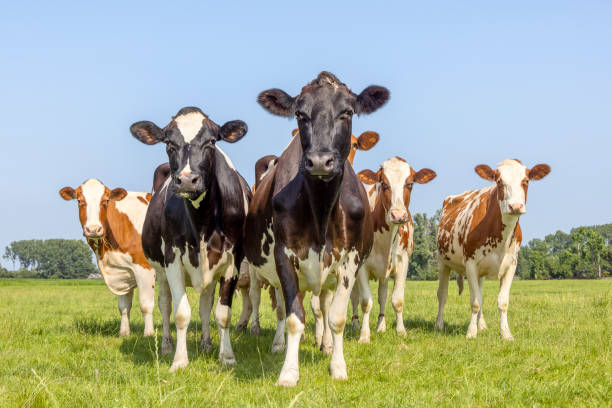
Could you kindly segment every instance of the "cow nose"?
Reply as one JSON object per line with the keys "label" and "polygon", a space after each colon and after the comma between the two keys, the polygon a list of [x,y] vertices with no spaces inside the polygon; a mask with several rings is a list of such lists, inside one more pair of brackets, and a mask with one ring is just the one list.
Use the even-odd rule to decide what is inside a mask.
{"label": "cow nose", "polygon": [[177,185],[183,190],[190,190],[195,189],[196,184],[199,180],[199,176],[189,172],[184,172],[180,174],[180,175],[177,179]]}
{"label": "cow nose", "polygon": [[513,203],[509,204],[509,209],[511,214],[523,214],[526,212],[525,205],[521,203]]}
{"label": "cow nose", "polygon": [[389,213],[389,218],[392,223],[402,224],[406,222],[408,217],[407,212],[400,210],[391,210]]}
{"label": "cow nose", "polygon": [[102,226],[100,225],[93,225],[89,226],[86,226],[84,230],[84,235],[89,238],[100,237],[102,236],[104,231]]}
{"label": "cow nose", "polygon": [[324,176],[328,175],[332,172],[334,165],[333,153],[308,153],[305,158],[305,168],[311,175],[320,176]]}

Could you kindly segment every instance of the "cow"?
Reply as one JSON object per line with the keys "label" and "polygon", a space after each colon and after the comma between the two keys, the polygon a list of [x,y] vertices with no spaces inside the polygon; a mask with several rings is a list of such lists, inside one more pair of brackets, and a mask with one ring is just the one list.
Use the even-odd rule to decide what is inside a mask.
{"label": "cow", "polygon": [[144,317],[144,336],[154,335],[154,329],[152,313],[154,308],[155,286],[155,272],[145,258],[141,243],[141,237],[145,215],[152,194],[141,192],[129,192],[122,188],[109,189],[101,181],[92,178],[85,181],[77,188],[65,187],[58,191],[63,200],[77,200],[80,222],[83,229],[83,235],[96,257],[98,267],[109,290],[118,297],[118,306],[121,317],[119,336],[126,336],[130,334],[129,319],[134,290],[137,286],[139,292],[139,304]]}
{"label": "cow", "polygon": [[435,326],[436,330],[444,330],[443,313],[448,291],[449,274],[452,268],[458,275],[467,277],[470,292],[471,318],[466,337],[475,339],[478,330],[483,330],[487,328],[482,311],[482,292],[485,277],[499,279],[498,306],[500,317],[500,336],[506,340],[513,341],[507,320],[510,288],[515,272],[522,236],[519,217],[526,212],[526,200],[528,187],[530,180],[540,180],[550,173],[550,166],[546,164],[539,164],[529,169],[517,159],[506,159],[499,164],[496,170],[491,169],[488,165],[482,164],[475,167],[475,172],[484,179],[496,183],[491,186],[448,197],[444,200],[437,236],[439,271],[439,285],[437,293],[439,304],[438,314]]}
{"label": "cow", "polygon": [[[380,138],[378,133],[371,131],[365,131],[358,137],[351,134],[350,150],[347,160],[352,166],[357,150],[368,151],[377,144]],[[261,288],[260,287],[261,280],[254,271],[251,274],[251,281],[255,283],[250,287],[249,292],[252,308],[252,314],[251,335],[259,335],[260,331],[259,318],[259,308]],[[278,157],[273,155],[268,155],[261,158],[256,162],[255,169],[255,175],[256,183],[253,187],[253,192],[258,184],[270,171],[277,163]],[[323,330],[323,316],[320,307],[318,296],[311,296],[311,308],[315,317],[316,326],[315,333],[315,344],[320,347],[321,343]],[[284,335],[276,336],[272,346],[272,352],[280,352],[285,348]],[[273,287],[270,287],[270,294],[272,301],[272,305],[275,310],[276,298]],[[291,134],[294,137],[299,134],[299,129],[294,129]],[[264,279],[263,284],[270,285]],[[303,293],[299,295],[303,297]]]}
{"label": "cow", "polygon": [[403,320],[404,288],[409,260],[414,248],[414,227],[409,208],[413,183],[426,184],[437,176],[433,170],[426,168],[416,171],[401,157],[393,157],[383,163],[377,172],[367,169],[357,174],[364,184],[368,198],[373,221],[374,241],[372,251],[361,267],[358,276],[358,282],[351,295],[353,310],[352,324],[355,330],[359,324],[357,313],[358,303],[362,306],[363,317],[359,343],[369,343],[370,338],[369,314],[372,307],[372,297],[368,281],[370,277],[378,280],[378,301],[380,306],[377,327],[377,333],[386,331],[385,312],[389,278],[393,277],[394,281],[391,302],[396,314],[396,330],[401,336],[406,334]]}
{"label": "cow", "polygon": [[330,372],[333,379],[347,379],[347,374],[342,345],[349,297],[359,267],[372,247],[372,223],[365,191],[347,159],[350,149],[352,121],[353,114],[370,114],[387,102],[390,92],[384,87],[368,86],[358,96],[330,72],[321,72],[316,79],[303,87],[299,95],[292,97],[280,89],[272,89],[261,92],[258,97],[259,104],[270,113],[280,116],[297,118],[299,135],[293,138],[269,173],[256,188],[247,216],[245,242],[246,255],[255,272],[276,287],[282,287],[282,297],[278,303],[283,327],[286,315],[287,343],[285,359],[277,384],[283,386],[295,386],[299,379],[299,343],[304,330],[305,315],[299,291],[309,290],[320,297],[325,324],[324,341],[324,353],[331,353]]}
{"label": "cow", "polygon": [[220,335],[219,360],[223,365],[232,365],[236,363],[229,336],[232,298],[238,278],[238,271],[244,256],[243,243],[244,223],[251,194],[246,182],[235,169],[228,156],[215,143],[219,141],[235,143],[247,133],[247,125],[241,120],[229,121],[220,127],[198,108],[186,107],[181,109],[163,129],[148,121],[135,122],[130,128],[132,136],[149,146],[161,142],[165,144],[170,166],[169,175],[160,187],[154,191],[144,224],[142,238],[144,254],[157,273],[159,284],[159,306],[162,314],[163,328],[162,352],[167,353],[173,348],[169,322],[172,300],[177,331],[177,345],[170,371],[173,372],[188,365],[186,338],[191,312],[185,287],[192,286],[200,293],[200,314],[202,321],[201,346],[208,352],[211,348],[209,318],[212,307],[216,279],[220,284],[215,316]]}

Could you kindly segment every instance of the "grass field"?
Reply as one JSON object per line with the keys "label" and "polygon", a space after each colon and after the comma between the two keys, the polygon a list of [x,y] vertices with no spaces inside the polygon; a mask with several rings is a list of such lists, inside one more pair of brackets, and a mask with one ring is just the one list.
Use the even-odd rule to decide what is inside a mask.
{"label": "grass field", "polygon": [[[407,282],[404,320],[408,333],[406,337],[397,336],[394,329],[394,313],[387,307],[387,333],[372,333],[371,345],[357,344],[357,335],[347,327],[345,349],[349,381],[332,381],[328,373],[329,357],[324,356],[314,347],[312,315],[307,313],[306,341],[301,345],[299,385],[291,390],[274,386],[285,355],[269,353],[275,326],[275,318],[266,295],[262,309],[262,335],[256,339],[246,332],[231,332],[238,365],[230,369],[222,369],[217,362],[217,348],[209,356],[198,351],[200,328],[195,291],[189,291],[193,317],[189,332],[188,345],[191,363],[188,368],[175,374],[168,373],[172,356],[156,357],[156,340],[142,337],[143,321],[135,297],[132,312],[132,336],[118,339],[119,318],[115,299],[101,282],[69,281],[1,280],[0,288],[0,406],[114,406],[142,407],[154,406],[419,406],[612,406],[612,281],[518,281],[513,284],[509,312],[509,324],[516,340],[512,343],[502,341],[498,335],[499,319],[496,304],[497,282],[489,281],[485,285],[484,310],[489,328],[474,340],[466,340],[465,333],[469,318],[469,293],[458,296],[452,281],[446,311],[445,333],[434,332],[433,325],[437,311],[436,282]],[[157,346],[161,339],[161,317],[156,309]],[[235,325],[240,309],[240,300],[237,296],[233,312]],[[218,333],[213,326],[213,342],[218,348]],[[372,312],[372,326],[379,311],[376,305]]]}

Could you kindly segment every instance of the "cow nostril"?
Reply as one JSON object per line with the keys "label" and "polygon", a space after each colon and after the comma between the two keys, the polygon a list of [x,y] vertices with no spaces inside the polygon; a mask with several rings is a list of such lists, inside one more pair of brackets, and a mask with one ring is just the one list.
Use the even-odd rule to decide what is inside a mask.
{"label": "cow nostril", "polygon": [[314,166],[314,164],[311,159],[307,159],[305,164],[308,169],[312,169]]}
{"label": "cow nostril", "polygon": [[181,180],[178,176],[176,179],[176,184],[179,185],[181,184]]}
{"label": "cow nostril", "polygon": [[330,166],[331,168],[333,164],[333,160],[331,157],[330,159],[326,161],[325,166],[329,168]]}
{"label": "cow nostril", "polygon": [[196,184],[198,182],[199,178],[200,177],[196,176],[192,178],[192,184]]}

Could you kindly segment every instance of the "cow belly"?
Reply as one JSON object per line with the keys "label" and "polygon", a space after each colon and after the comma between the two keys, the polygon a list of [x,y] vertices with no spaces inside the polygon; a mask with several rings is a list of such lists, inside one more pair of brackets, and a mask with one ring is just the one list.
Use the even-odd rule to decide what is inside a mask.
{"label": "cow belly", "polygon": [[114,295],[124,295],[128,293],[136,287],[136,282],[133,271],[133,265],[131,256],[128,254],[112,251],[105,252],[105,254],[103,259],[97,263],[108,288]]}

